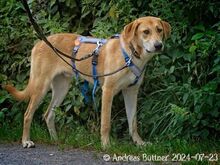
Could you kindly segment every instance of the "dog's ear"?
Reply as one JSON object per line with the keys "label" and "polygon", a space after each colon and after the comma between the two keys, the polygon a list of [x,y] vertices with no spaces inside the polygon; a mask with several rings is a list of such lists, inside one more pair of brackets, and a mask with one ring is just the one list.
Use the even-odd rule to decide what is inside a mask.
{"label": "dog's ear", "polygon": [[139,25],[140,24],[136,21],[134,21],[130,23],[124,27],[124,31],[125,39],[129,42],[132,40],[136,33],[137,29]]}
{"label": "dog's ear", "polygon": [[163,25],[164,38],[165,40],[169,38],[171,33],[171,27],[169,23],[164,21],[161,21],[162,27]]}

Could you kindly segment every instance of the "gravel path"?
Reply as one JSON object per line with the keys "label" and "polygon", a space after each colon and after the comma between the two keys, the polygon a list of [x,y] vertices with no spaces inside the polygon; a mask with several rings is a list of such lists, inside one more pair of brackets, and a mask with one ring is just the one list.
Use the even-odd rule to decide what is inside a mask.
{"label": "gravel path", "polygon": [[0,144],[0,165],[101,165],[105,164],[108,165],[112,164],[116,165],[121,164],[150,164],[152,163],[130,162],[118,162],[104,161],[103,158],[104,153],[97,153],[94,151],[86,151],[78,149],[70,149],[62,151],[58,150],[57,146],[41,144],[37,144],[36,148],[23,149],[21,145],[19,144]]}

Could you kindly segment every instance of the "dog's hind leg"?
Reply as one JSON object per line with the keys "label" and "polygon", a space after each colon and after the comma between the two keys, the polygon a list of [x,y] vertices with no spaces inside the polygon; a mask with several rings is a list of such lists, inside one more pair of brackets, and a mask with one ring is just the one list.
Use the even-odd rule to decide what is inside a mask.
{"label": "dog's hind leg", "polygon": [[32,84],[30,90],[31,90],[30,99],[27,109],[24,115],[24,121],[23,130],[22,143],[24,148],[29,148],[34,147],[34,143],[30,140],[30,128],[33,117],[36,110],[42,99],[48,90],[49,88],[49,82],[47,81],[43,81],[42,83],[42,80],[38,79],[36,81],[36,79],[33,81],[31,81],[35,83],[29,83]]}
{"label": "dog's hind leg", "polygon": [[70,77],[66,77],[65,75],[61,74],[59,75],[57,75],[53,80],[51,85],[52,87],[52,99],[49,106],[48,107],[46,112],[45,113],[44,117],[46,121],[47,125],[51,138],[51,139],[56,140],[58,139],[55,127],[55,121],[54,123],[55,117],[55,113],[54,111],[56,107],[60,106],[60,105],[65,97],[69,89],[69,87],[71,79]]}

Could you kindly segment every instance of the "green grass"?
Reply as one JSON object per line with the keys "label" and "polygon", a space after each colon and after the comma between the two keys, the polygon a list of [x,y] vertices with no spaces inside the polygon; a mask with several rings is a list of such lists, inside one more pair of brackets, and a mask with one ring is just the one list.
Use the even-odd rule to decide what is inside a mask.
{"label": "green grass", "polygon": [[[117,154],[118,155],[130,154],[131,155],[140,155],[144,154],[151,155],[155,154],[156,155],[170,155],[171,159],[175,153],[179,153],[187,155],[187,154],[194,155],[198,153],[203,153],[207,154],[214,153],[218,153],[218,157],[220,157],[220,141],[213,139],[201,141],[194,141],[196,140],[187,141],[183,139],[167,140],[156,140],[152,141],[152,145],[148,145],[144,147],[139,147],[133,144],[131,140],[125,139],[119,139],[111,138],[111,145],[108,149],[104,151],[101,146],[100,141],[100,137],[98,133],[91,133],[83,127],[78,127],[74,129],[70,130],[65,129],[59,130],[59,141],[55,142],[51,141],[47,130],[45,126],[40,126],[34,122],[31,131],[31,136],[36,145],[40,143],[47,144],[58,145],[59,149],[62,150],[66,148],[77,148],[85,150],[94,150],[101,153],[107,153],[111,155]],[[22,128],[20,124],[14,127],[10,126],[6,124],[0,127],[0,143],[15,142],[21,142]],[[203,161],[201,162],[191,161],[182,164],[208,164],[208,162]]]}

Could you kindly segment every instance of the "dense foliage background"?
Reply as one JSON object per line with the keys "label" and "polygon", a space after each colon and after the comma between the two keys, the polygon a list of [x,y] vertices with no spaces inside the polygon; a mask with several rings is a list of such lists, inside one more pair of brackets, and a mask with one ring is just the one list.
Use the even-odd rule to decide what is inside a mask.
{"label": "dense foliage background", "polygon": [[[138,106],[138,117],[140,133],[145,139],[173,139],[178,137],[182,137],[186,139],[203,139],[220,136],[220,31],[220,2],[216,0],[148,0],[144,1],[140,0],[108,0],[104,1],[94,0],[53,0],[49,1],[37,0],[29,0],[28,3],[37,21],[42,27],[47,35],[59,32],[74,32],[85,35],[91,34],[97,37],[108,37],[121,31],[124,25],[139,17],[144,16],[151,15],[160,17],[170,23],[172,27],[172,35],[166,45],[166,49],[164,53],[154,58],[147,67],[146,76],[139,95]],[[15,84],[17,88],[23,89],[27,83],[30,66],[30,51],[37,39],[21,3],[15,0],[0,1],[0,59],[1,63],[0,72],[0,84],[10,83]],[[91,132],[98,132],[100,127],[100,109],[97,113],[91,104],[89,105],[84,104],[79,88],[73,80],[73,86],[61,107],[57,108],[57,114],[56,121],[60,131],[67,129],[75,128],[82,125]],[[15,101],[9,94],[0,88],[0,128],[6,124],[12,127],[16,125],[22,125],[23,114],[28,104]],[[128,131],[122,97],[120,94],[114,102],[112,116],[112,135],[123,137]],[[44,124],[41,114],[45,111],[50,100],[50,93],[40,107],[35,116],[35,123]]]}

